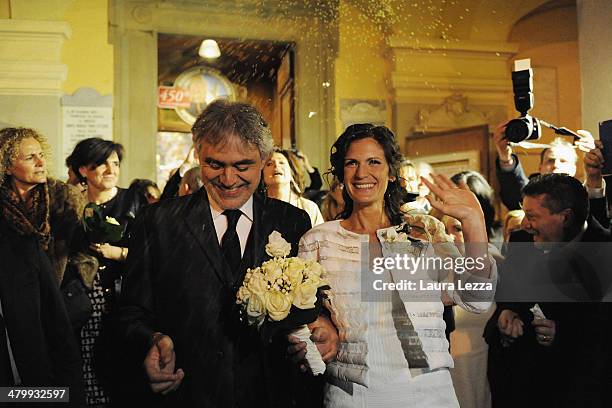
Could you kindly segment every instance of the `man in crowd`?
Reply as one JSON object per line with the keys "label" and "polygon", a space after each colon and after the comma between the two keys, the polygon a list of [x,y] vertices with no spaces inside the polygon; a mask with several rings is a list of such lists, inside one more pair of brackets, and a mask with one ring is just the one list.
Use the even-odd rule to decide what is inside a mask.
{"label": "man in crowd", "polygon": [[[610,319],[606,304],[597,302],[604,296],[609,283],[607,261],[610,232],[602,228],[589,214],[588,192],[578,180],[565,174],[547,174],[533,177],[523,189],[523,208],[526,214],[521,227],[530,234],[533,245],[517,243],[510,246],[506,260],[501,267],[497,309],[489,321],[485,330],[485,338],[489,346],[489,377],[494,408],[518,406],[535,407],[549,406],[553,407],[602,406],[607,351],[605,345]],[[539,390],[529,397],[524,391],[531,388]],[[541,315],[534,308],[537,304]]]}
{"label": "man in crowd", "polygon": [[[234,315],[236,292],[249,268],[258,266],[267,259],[265,248],[269,234],[277,230],[291,245],[291,256],[296,256],[299,238],[311,227],[307,213],[286,203],[254,194],[260,182],[262,169],[272,149],[271,133],[260,113],[250,105],[219,100],[209,104],[191,129],[200,163],[203,188],[194,194],[162,202],[149,208],[140,218],[134,233],[128,259],[128,273],[124,281],[120,326],[130,345],[140,352],[152,390],[165,396],[161,403],[170,406],[230,407],[264,407],[318,406],[322,404],[320,379],[307,375],[297,375],[297,369],[284,356],[287,344],[280,340],[265,345],[255,330],[245,329]],[[337,333],[327,318],[321,317],[311,327],[313,338],[325,360],[335,357]]]}
{"label": "man in crowd", "polygon": [[[563,173],[575,177],[577,157],[576,147],[586,153],[584,159],[586,178],[585,185],[590,199],[591,213],[599,223],[606,227],[609,225],[607,202],[605,195],[606,184],[600,172],[603,165],[603,157],[601,153],[601,141],[595,141],[590,132],[578,129],[577,133],[583,137],[575,141],[574,145],[562,138],[557,138],[551,143],[551,147],[542,150],[540,157],[539,172],[529,177],[539,174]],[[521,197],[521,190],[529,181],[516,154],[514,154],[508,140],[505,136],[506,123],[502,123],[495,130],[493,137],[498,155],[496,162],[497,175],[500,188],[500,197],[504,205],[510,210],[520,209]]]}

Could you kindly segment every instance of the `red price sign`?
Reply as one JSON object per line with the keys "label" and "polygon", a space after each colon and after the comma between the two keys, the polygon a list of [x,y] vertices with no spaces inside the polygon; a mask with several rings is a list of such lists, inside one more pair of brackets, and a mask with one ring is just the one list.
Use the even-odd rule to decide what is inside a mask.
{"label": "red price sign", "polygon": [[191,97],[190,92],[186,89],[168,86],[159,86],[158,91],[158,107],[164,109],[173,109],[179,107],[189,108],[191,103]]}

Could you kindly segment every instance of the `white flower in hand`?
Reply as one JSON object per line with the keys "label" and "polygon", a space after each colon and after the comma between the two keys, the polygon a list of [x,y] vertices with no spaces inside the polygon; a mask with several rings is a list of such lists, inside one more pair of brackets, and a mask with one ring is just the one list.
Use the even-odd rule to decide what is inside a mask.
{"label": "white flower in hand", "polygon": [[106,216],[106,222],[110,224],[116,225],[120,225],[120,224],[116,219],[112,217]]}
{"label": "white flower in hand", "polygon": [[265,248],[267,254],[273,257],[284,257],[288,256],[291,250],[291,244],[286,241],[278,231],[273,231],[268,238],[268,243]]}

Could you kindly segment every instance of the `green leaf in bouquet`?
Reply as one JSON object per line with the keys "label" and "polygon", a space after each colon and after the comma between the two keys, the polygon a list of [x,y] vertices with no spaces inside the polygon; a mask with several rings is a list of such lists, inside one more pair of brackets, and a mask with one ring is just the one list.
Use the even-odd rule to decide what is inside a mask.
{"label": "green leaf in bouquet", "polygon": [[120,241],[123,235],[123,227],[116,220],[112,219],[112,223],[103,215],[102,208],[98,205],[94,203],[90,203],[85,206],[83,217],[83,226],[89,241],[95,243],[112,243]]}

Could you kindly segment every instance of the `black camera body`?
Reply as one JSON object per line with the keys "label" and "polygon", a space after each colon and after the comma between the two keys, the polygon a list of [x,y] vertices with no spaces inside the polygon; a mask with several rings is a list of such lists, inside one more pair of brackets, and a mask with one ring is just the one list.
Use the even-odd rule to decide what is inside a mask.
{"label": "black camera body", "polygon": [[510,142],[517,143],[527,140],[538,140],[542,133],[540,121],[538,119],[527,114],[522,117],[508,121],[505,131],[505,136]]}
{"label": "black camera body", "polygon": [[534,105],[533,82],[533,72],[531,68],[512,72],[512,78],[515,108],[521,116],[508,122],[505,132],[505,137],[511,142],[517,143],[527,140],[537,140],[541,135],[541,125],[538,119],[528,114]]}

